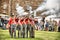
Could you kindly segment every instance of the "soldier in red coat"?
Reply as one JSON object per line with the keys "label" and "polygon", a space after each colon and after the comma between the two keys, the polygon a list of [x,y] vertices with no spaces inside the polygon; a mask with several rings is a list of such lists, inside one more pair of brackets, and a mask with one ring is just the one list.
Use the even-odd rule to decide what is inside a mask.
{"label": "soldier in red coat", "polygon": [[33,19],[32,18],[28,18],[30,19],[30,25],[31,23],[30,30],[30,38],[34,38],[35,37],[34,32],[35,25],[34,27],[35,24]]}
{"label": "soldier in red coat", "polygon": [[28,34],[30,25],[28,21],[29,21],[29,18],[27,16],[25,19],[26,27],[24,28],[26,28],[25,32],[27,33],[25,34],[28,39]]}
{"label": "soldier in red coat", "polygon": [[15,20],[14,16],[12,16],[9,21],[8,23],[9,27],[8,26],[10,33],[11,37],[14,37],[12,36],[16,37],[16,28],[17,24]]}
{"label": "soldier in red coat", "polygon": [[23,31],[23,21],[24,19],[20,17],[18,23],[18,38],[23,37],[23,33],[22,35]]}
{"label": "soldier in red coat", "polygon": [[[30,37],[31,39],[33,34],[33,38],[34,37],[33,33],[34,35],[34,20],[33,22],[32,18],[26,17],[25,20],[25,22],[27,26],[27,29],[25,30],[26,32],[26,37],[28,37],[28,30],[29,32]],[[33,29],[32,30],[32,28],[33,28]],[[25,26],[25,27],[26,27],[26,26]]]}

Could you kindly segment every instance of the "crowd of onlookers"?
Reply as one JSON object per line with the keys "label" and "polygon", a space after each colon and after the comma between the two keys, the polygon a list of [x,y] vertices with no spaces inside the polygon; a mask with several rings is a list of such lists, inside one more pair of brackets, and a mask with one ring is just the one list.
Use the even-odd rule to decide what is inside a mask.
{"label": "crowd of onlookers", "polygon": [[0,27],[2,27],[2,29],[6,29],[6,26],[8,22],[9,21],[5,19],[0,16]]}
{"label": "crowd of onlookers", "polygon": [[59,31],[60,33],[60,19],[58,22],[55,20],[50,20],[52,19],[48,20],[44,20],[46,21],[44,22],[41,20],[39,24],[37,20],[37,22],[36,29],[39,30],[50,31]]}

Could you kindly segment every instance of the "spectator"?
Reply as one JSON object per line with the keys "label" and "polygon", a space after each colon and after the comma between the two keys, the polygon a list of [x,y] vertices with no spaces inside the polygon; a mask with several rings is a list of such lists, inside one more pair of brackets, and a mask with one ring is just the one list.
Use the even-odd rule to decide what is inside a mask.
{"label": "spectator", "polygon": [[1,16],[0,17],[0,27],[2,27]]}
{"label": "spectator", "polygon": [[59,19],[58,28],[58,32],[60,32],[60,21]]}
{"label": "spectator", "polygon": [[53,22],[52,21],[53,24],[53,28],[52,26],[54,32],[55,21],[54,19]]}
{"label": "spectator", "polygon": [[47,19],[46,21],[45,30],[48,31],[49,23]]}
{"label": "spectator", "polygon": [[53,31],[53,22],[50,18],[49,25],[49,31]]}
{"label": "spectator", "polygon": [[41,23],[40,21],[41,25],[41,30],[44,30],[44,23],[41,19]]}
{"label": "spectator", "polygon": [[57,31],[57,21],[55,21],[54,27],[54,31]]}

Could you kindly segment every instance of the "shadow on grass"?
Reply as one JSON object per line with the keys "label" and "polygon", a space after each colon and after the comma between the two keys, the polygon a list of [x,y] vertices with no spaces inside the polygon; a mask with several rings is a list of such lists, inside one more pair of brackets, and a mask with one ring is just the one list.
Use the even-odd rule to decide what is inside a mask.
{"label": "shadow on grass", "polygon": [[57,35],[56,40],[60,40],[60,32],[57,32]]}
{"label": "shadow on grass", "polygon": [[17,38],[12,38],[8,35],[6,35],[0,32],[0,40],[44,40],[41,38],[21,38],[15,37]]}
{"label": "shadow on grass", "polygon": [[44,40],[41,38],[15,38],[5,37],[1,37],[0,35],[0,40]]}
{"label": "shadow on grass", "polygon": [[14,38],[16,39],[27,40],[44,40],[41,38]]}
{"label": "shadow on grass", "polygon": [[1,30],[3,29],[0,29],[0,40],[5,40],[6,38],[10,38],[7,34],[6,35],[4,31]]}
{"label": "shadow on grass", "polygon": [[6,35],[0,33],[0,40],[44,40],[41,38],[21,38],[15,37],[17,38],[11,38],[10,36]]}
{"label": "shadow on grass", "polygon": [[[43,38],[37,38],[39,37],[33,38],[21,38],[15,37],[17,38],[12,38],[8,35],[10,34],[6,34],[9,32],[0,30],[0,40],[43,40]],[[6,32],[6,33],[5,34],[5,32]]]}
{"label": "shadow on grass", "polygon": [[4,40],[8,38],[9,40],[10,37],[6,35],[0,33],[0,40]]}

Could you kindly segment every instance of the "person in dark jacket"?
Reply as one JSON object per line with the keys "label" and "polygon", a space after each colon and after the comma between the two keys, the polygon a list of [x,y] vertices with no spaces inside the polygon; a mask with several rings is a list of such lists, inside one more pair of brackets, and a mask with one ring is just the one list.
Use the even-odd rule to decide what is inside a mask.
{"label": "person in dark jacket", "polygon": [[58,32],[60,32],[60,22],[59,20],[58,27]]}
{"label": "person in dark jacket", "polygon": [[0,18],[0,27],[2,27],[2,26],[1,15]]}

